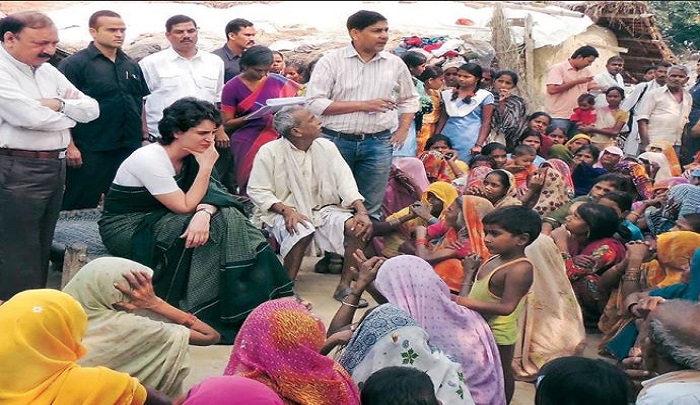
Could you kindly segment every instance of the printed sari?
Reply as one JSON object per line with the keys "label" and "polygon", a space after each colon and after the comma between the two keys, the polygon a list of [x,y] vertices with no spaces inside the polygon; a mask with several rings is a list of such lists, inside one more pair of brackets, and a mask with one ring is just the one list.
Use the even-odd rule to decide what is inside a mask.
{"label": "printed sari", "polygon": [[429,263],[416,256],[405,255],[389,259],[380,267],[374,284],[378,291],[392,304],[400,308],[411,316],[429,335],[431,344],[438,348],[461,364],[465,380],[476,405],[505,405],[503,374],[498,349],[489,326],[479,313],[455,303],[452,299],[448,287],[435,273]]}
{"label": "printed sari", "polygon": [[[277,74],[269,74],[262,84],[252,92],[239,75],[227,82],[222,91],[222,112],[232,114],[236,118],[244,116],[256,111],[266,104],[267,100],[272,98],[295,97],[301,86],[295,82]],[[245,121],[245,123],[231,134],[231,149],[236,167],[237,184],[241,195],[246,195],[246,189],[255,156],[262,145],[278,138],[278,135],[272,127],[272,115],[268,115],[262,118]]]}
{"label": "printed sari", "polygon": [[586,338],[581,309],[566,274],[566,267],[559,251],[551,237],[540,233],[538,238],[525,249],[525,255],[533,265],[534,274],[532,287],[528,295],[518,323],[520,334],[515,346],[512,366],[517,380],[533,381],[542,366],[551,360],[565,356],[581,355],[586,345]]}
{"label": "printed sari", "polygon": [[430,343],[428,333],[402,309],[392,304],[387,303],[374,308],[363,320],[342,352],[338,361],[352,376],[353,380],[360,386],[376,371],[386,367],[397,366],[411,367],[423,371],[431,378],[436,396],[443,404],[465,405],[474,404],[462,371],[462,366]]}
{"label": "printed sari", "polygon": [[291,298],[284,298],[265,302],[254,309],[243,324],[237,337],[228,363],[223,375],[237,375],[258,381],[272,388],[288,405],[359,405],[359,393],[356,385],[346,370],[338,363],[331,358],[320,353],[326,338],[326,329],[322,321],[316,317],[302,304]]}
{"label": "printed sari", "polygon": [[566,260],[567,274],[583,312],[585,326],[596,325],[609,298],[600,291],[599,284],[601,275],[626,257],[626,249],[621,242],[613,238],[605,238],[590,242],[585,246],[579,247],[575,241],[570,238],[569,243],[569,254],[574,257],[578,255],[591,256],[596,263],[590,267],[580,266],[574,263],[573,259]]}
{"label": "printed sari", "polygon": [[491,128],[495,139],[503,139],[508,150],[510,151],[516,146],[518,139],[526,125],[527,115],[526,101],[521,97],[516,95],[512,95],[501,101],[496,101],[491,123]]}

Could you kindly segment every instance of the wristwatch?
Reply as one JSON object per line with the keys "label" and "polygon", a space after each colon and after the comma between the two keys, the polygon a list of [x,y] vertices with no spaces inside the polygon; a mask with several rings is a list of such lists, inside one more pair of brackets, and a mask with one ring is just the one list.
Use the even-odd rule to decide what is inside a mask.
{"label": "wristwatch", "polygon": [[151,143],[155,143],[158,142],[159,137],[157,137],[151,134],[149,134],[147,138],[144,140],[146,140]]}

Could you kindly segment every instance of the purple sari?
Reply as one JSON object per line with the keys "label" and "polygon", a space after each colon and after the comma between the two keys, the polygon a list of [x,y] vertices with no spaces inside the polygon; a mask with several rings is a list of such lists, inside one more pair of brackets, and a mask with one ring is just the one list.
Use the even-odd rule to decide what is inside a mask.
{"label": "purple sari", "polygon": [[[239,75],[226,82],[222,92],[222,113],[235,118],[245,116],[263,107],[269,98],[295,97],[301,86],[295,82],[277,74],[269,74],[262,84],[252,92]],[[236,176],[240,194],[245,195],[248,181],[255,156],[262,145],[279,137],[272,127],[272,113],[262,118],[245,121],[244,125],[235,130],[231,135],[231,149],[236,167]]]}

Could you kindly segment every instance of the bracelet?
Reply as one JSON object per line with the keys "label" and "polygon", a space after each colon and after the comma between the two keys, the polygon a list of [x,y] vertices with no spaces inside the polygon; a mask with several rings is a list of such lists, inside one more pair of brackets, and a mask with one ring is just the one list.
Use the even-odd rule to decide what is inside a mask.
{"label": "bracelet", "polygon": [[210,208],[203,207],[201,208],[196,209],[195,213],[201,212],[203,211],[207,213],[212,217],[214,216],[214,212],[209,209]]}
{"label": "bracelet", "polygon": [[342,305],[345,305],[356,309],[360,308],[359,305],[353,304],[348,303],[343,300],[340,301]]}
{"label": "bracelet", "polygon": [[196,322],[198,319],[195,315],[187,313],[188,316],[186,320],[180,323],[180,325],[187,327],[188,329],[192,327]]}
{"label": "bracelet", "polygon": [[623,275],[621,280],[626,281],[638,282],[640,281],[641,271],[637,270],[635,271],[631,271],[627,270]]}

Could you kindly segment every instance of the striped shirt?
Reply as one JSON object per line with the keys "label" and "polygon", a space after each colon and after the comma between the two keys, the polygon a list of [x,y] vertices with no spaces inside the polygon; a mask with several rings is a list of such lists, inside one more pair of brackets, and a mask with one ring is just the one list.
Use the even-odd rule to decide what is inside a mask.
{"label": "striped shirt", "polygon": [[[405,113],[416,113],[419,109],[419,98],[410,73],[404,62],[397,56],[385,51],[380,52],[368,62],[364,62],[353,46],[349,46],[335,50],[320,59],[314,69],[305,94],[307,98],[309,109],[315,114],[320,116],[323,126],[335,131],[356,134],[374,133],[386,130],[393,130],[398,127],[398,115]],[[324,111],[335,101],[364,101],[379,98],[389,98],[395,100],[399,111],[375,112],[367,112],[361,111],[335,115],[323,115]]]}

